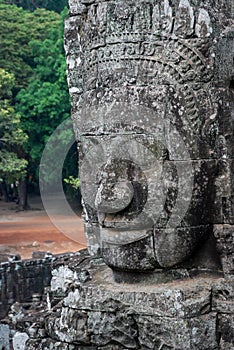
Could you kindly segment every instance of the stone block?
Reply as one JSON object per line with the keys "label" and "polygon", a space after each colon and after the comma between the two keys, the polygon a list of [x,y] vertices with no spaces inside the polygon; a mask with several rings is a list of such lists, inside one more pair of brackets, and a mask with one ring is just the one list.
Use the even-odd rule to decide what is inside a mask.
{"label": "stone block", "polygon": [[217,312],[220,314],[233,314],[234,310],[234,280],[227,279],[229,280],[224,279],[219,282],[215,284],[212,290],[212,307],[213,311]]}
{"label": "stone block", "polygon": [[234,317],[232,313],[232,315],[226,314],[220,314],[218,318],[218,332],[220,339],[220,349],[222,350],[226,350],[233,349],[234,347]]}
{"label": "stone block", "polygon": [[217,245],[217,249],[220,256],[223,269],[225,276],[233,278],[234,274],[234,253],[233,249],[234,239],[234,225],[231,225],[225,224],[223,225],[215,225],[214,228],[214,235],[216,239]]}
{"label": "stone block", "polygon": [[163,317],[161,318],[145,316],[140,316],[138,319],[139,335],[138,337],[140,345],[142,349],[172,349],[195,350],[213,349],[214,350],[218,348],[218,343],[216,339],[216,315],[211,313],[211,314],[196,318],[182,319],[167,318]]}
{"label": "stone block", "polygon": [[10,329],[8,325],[4,324],[0,324],[0,350],[10,350]]}

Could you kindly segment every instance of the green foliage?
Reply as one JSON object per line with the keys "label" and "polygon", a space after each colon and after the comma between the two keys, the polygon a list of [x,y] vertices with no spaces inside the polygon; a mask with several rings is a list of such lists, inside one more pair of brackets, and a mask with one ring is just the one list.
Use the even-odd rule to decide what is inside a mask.
{"label": "green foliage", "polygon": [[66,0],[18,0],[1,0],[2,3],[9,4],[13,4],[17,6],[21,7],[26,10],[33,11],[38,8],[44,8],[48,10],[53,11],[60,13],[64,8],[66,6],[68,6],[68,1]]}
{"label": "green foliage", "polygon": [[[8,174],[12,169],[12,174],[23,174],[26,168],[25,153],[28,161],[28,174],[33,176],[33,180],[37,181],[39,165],[43,149],[50,136],[58,125],[70,115],[70,104],[66,76],[66,66],[63,45],[63,25],[67,10],[63,11],[60,15],[54,12],[43,9],[37,9],[33,12],[26,11],[14,5],[6,5],[4,0],[0,0],[0,27],[1,37],[0,66],[15,75],[15,81],[12,76],[5,85],[4,79],[0,83],[2,99],[8,100],[1,104],[1,120],[4,120],[3,116],[5,112],[5,122],[8,126],[11,119],[12,126],[7,134],[6,129],[2,133],[6,147],[2,149],[1,173],[5,168]],[[65,176],[77,174],[77,162],[70,159],[65,163],[65,167],[74,167],[74,171],[64,170]],[[38,1],[26,1],[25,4],[40,6]],[[66,136],[61,136],[60,144],[66,141]],[[48,0],[47,5],[51,4],[56,2]],[[20,1],[11,1],[15,4],[19,5]],[[13,105],[11,98],[13,87]],[[45,4],[46,1],[41,1],[40,4]],[[17,159],[22,161],[17,163]]]}
{"label": "green foliage", "polygon": [[11,99],[12,97],[12,90],[14,86],[15,82],[14,75],[5,71],[5,70],[0,68],[0,97],[1,101],[3,101],[7,99]]}
{"label": "green foliage", "polygon": [[31,168],[38,168],[43,149],[49,137],[60,123],[69,117],[70,113],[70,103],[66,77],[66,66],[63,45],[63,15],[60,16],[60,20],[58,24],[51,23],[51,27],[47,34],[47,38],[43,40],[33,40],[29,43],[30,49],[33,54],[35,67],[33,69],[33,76],[30,80],[28,86],[20,91],[16,98],[16,109],[22,117],[21,122],[22,128],[29,136],[29,141],[26,150],[30,155],[31,161]]}
{"label": "green foliage", "polygon": [[[63,181],[64,189],[68,197],[68,198],[72,199],[76,199],[77,200],[79,196],[79,192],[80,182],[79,178],[77,176],[69,175],[68,177],[64,178],[63,177]],[[71,169],[72,168],[68,169],[71,170]],[[75,159],[77,160],[77,158]],[[77,165],[77,161],[76,162]]]}
{"label": "green foliage", "polygon": [[74,190],[77,190],[79,188],[80,184],[79,178],[74,178],[73,176],[69,176],[69,177],[64,179],[64,181],[65,183],[70,185]]}
{"label": "green foliage", "polygon": [[26,174],[27,164],[29,163],[22,156],[22,150],[23,146],[27,141],[28,137],[23,131],[20,126],[20,118],[19,114],[15,113],[14,108],[10,105],[11,99],[11,90],[13,86],[14,82],[14,76],[8,73],[4,70],[0,68],[0,180],[7,179],[5,180],[12,181],[18,180]]}
{"label": "green foliage", "polygon": [[32,46],[28,44],[33,40],[43,41],[47,38],[51,27],[55,28],[60,25],[60,17],[57,13],[43,9],[38,9],[32,13],[14,5],[10,5],[0,4],[0,31],[1,35],[0,40],[1,44],[0,61],[0,67],[9,72],[14,73],[15,77],[14,92],[19,91],[22,87],[26,87],[31,76],[32,76],[35,65],[34,57],[36,53],[32,51]]}
{"label": "green foliage", "polygon": [[8,152],[0,151],[0,181],[4,181],[2,180],[4,179],[9,183],[19,180],[24,177],[25,177],[27,170],[27,166],[28,164],[27,160],[18,157],[16,153],[12,152]]}

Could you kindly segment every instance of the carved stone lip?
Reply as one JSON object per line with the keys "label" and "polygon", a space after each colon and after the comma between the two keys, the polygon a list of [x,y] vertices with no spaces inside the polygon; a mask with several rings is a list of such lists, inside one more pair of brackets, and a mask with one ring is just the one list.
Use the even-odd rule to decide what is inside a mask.
{"label": "carved stone lip", "polygon": [[106,217],[101,226],[101,229],[108,229],[118,231],[118,232],[143,230],[153,228],[154,224],[154,221],[150,218],[145,215],[142,214],[142,215],[137,218],[136,218],[131,221],[126,220],[126,218],[121,219],[114,219],[112,220],[108,218],[110,217]]}
{"label": "carved stone lip", "polygon": [[153,234],[153,228],[149,229],[145,229],[127,230],[122,230],[106,228],[101,228],[100,235],[101,233],[101,238],[102,242],[110,243],[116,245],[123,245],[132,243],[140,240],[149,236]]}

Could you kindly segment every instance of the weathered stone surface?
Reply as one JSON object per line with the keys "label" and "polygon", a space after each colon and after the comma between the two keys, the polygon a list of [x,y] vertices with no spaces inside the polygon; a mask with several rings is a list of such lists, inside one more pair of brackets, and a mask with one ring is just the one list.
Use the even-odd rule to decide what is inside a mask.
{"label": "weathered stone surface", "polygon": [[233,314],[234,310],[234,281],[229,279],[230,280],[222,280],[218,283],[217,283],[213,289],[213,310],[218,312],[222,314],[222,313],[227,314]]}
{"label": "weathered stone surface", "polygon": [[226,224],[224,225],[215,225],[214,230],[214,234],[217,241],[217,248],[220,255],[223,269],[224,272],[227,277],[233,277],[234,275],[234,248],[233,250],[234,244],[234,225],[230,225]]}
{"label": "weathered stone surface", "polygon": [[234,318],[233,314],[231,315],[220,315],[218,319],[218,328],[220,339],[220,349],[223,350],[229,349],[233,349],[234,345]]}
{"label": "weathered stone surface", "polygon": [[88,332],[87,319],[87,315],[85,311],[72,310],[64,307],[61,311],[61,314],[59,318],[53,317],[48,317],[46,320],[46,329],[48,334],[54,339],[71,344],[75,343],[86,344],[90,344],[90,336]]}
{"label": "weathered stone surface", "polygon": [[49,349],[60,350],[76,350],[83,349],[76,346],[67,344],[62,342],[55,341],[51,339],[41,339],[37,341],[33,340],[29,340],[27,343],[27,350],[36,350],[34,349],[43,350]]}
{"label": "weathered stone surface", "polygon": [[[87,258],[86,252],[82,252],[79,257],[71,258],[62,269],[58,266],[57,270],[53,272],[53,293],[58,294],[62,291],[65,295],[48,311],[38,313],[35,321],[26,321],[32,325],[25,328],[30,338],[26,344],[26,350],[39,349],[44,350],[48,349],[55,350],[65,349],[69,350],[86,349],[158,349],[162,348],[169,349],[193,350],[214,349],[231,349],[233,325],[233,312],[232,308],[233,286],[223,278],[218,277],[213,274],[194,277],[183,274],[177,279],[166,279],[165,270],[155,271],[148,275],[142,274],[144,278],[137,281],[115,283],[111,269],[104,264],[94,265],[91,258]],[[81,276],[87,275],[88,271],[89,279],[82,279]],[[61,281],[69,281],[69,283],[61,283]]]}
{"label": "weathered stone surface", "polygon": [[105,349],[139,348],[148,349],[232,349],[232,342],[227,335],[233,328],[233,226],[233,107],[233,54],[234,44],[231,14],[233,9],[232,1],[197,1],[193,0],[159,1],[70,0],[70,17],[66,22],[65,43],[74,128],[79,150],[81,189],[83,197],[85,226],[89,250],[93,258],[102,256],[104,261],[114,272],[104,267],[89,271],[91,279],[83,284],[73,283],[74,288],[67,291],[62,308],[64,315],[72,315],[70,323],[74,331],[73,319],[75,310],[84,312],[85,327],[84,334],[90,334],[90,341]]}
{"label": "weathered stone surface", "polygon": [[84,218],[84,224],[86,236],[86,240],[90,255],[90,256],[95,257],[101,257],[100,240],[100,231],[99,224],[95,222],[90,222],[85,220],[85,215]]}
{"label": "weathered stone surface", "polygon": [[52,277],[51,272],[55,267],[63,265],[67,258],[71,258],[71,254],[67,254],[63,255],[59,255],[55,256],[49,255],[43,259],[19,260],[1,263],[0,268],[0,319],[3,319],[7,314],[11,306],[17,302],[20,303],[29,302],[33,300],[33,295],[37,295],[40,301],[45,288],[49,286]]}
{"label": "weathered stone surface", "polygon": [[31,299],[33,293],[37,293],[42,294],[44,287],[49,285],[51,276],[50,277],[50,273],[52,268],[52,263],[53,257],[46,259],[39,259],[24,261],[21,260],[3,263],[0,266],[0,319],[2,319],[7,313],[9,309],[10,305],[17,301],[20,302]]}
{"label": "weathered stone surface", "polygon": [[165,318],[159,318],[151,316],[139,316],[139,341],[142,349],[158,349],[162,348],[169,349],[181,349],[185,350],[196,349],[203,350],[208,345],[210,349],[218,349],[218,343],[216,339],[216,320],[214,314],[210,314],[202,317],[182,320],[183,319]]}
{"label": "weathered stone surface", "polygon": [[[81,187],[85,211],[85,227],[91,256],[103,256],[106,263],[114,269],[125,271],[135,270],[144,271],[159,267],[166,268],[178,265],[195,256],[206,239],[213,238],[213,224],[233,224],[233,120],[231,116],[233,106],[232,67],[234,41],[231,23],[232,0],[218,2],[208,1],[180,0],[174,2],[153,0],[149,1],[86,1],[70,0],[70,18],[66,21],[65,46],[67,56],[68,80],[72,102],[72,115],[76,137],[79,144]],[[230,261],[224,263],[224,254],[219,250],[225,269],[231,271]],[[203,252],[207,257],[210,252]]]}
{"label": "weathered stone surface", "polygon": [[53,291],[49,293],[50,302],[48,305],[48,294],[46,290],[40,304],[27,305],[21,318],[8,319],[9,327],[21,333],[27,333],[29,337],[25,346],[25,350],[59,350],[104,349],[108,350],[135,349],[176,349],[181,350],[226,349],[233,349],[233,303],[234,287],[231,281],[214,274],[190,269],[170,270],[156,270],[147,274],[137,274],[139,279],[120,282],[115,282],[112,270],[98,260],[99,264],[87,255],[87,251],[83,251],[78,254],[64,259],[64,267],[58,262],[52,274],[51,286]]}
{"label": "weathered stone surface", "polygon": [[[80,309],[84,304],[86,310],[95,310],[101,312],[114,311],[116,308],[121,309],[126,313],[132,312],[161,317],[179,317],[183,318],[196,316],[210,311],[211,285],[212,279],[207,284],[205,279],[201,279],[201,288],[198,281],[186,280],[169,283],[165,285],[161,285],[157,283],[158,276],[153,274],[148,282],[143,278],[140,284],[124,285],[118,286],[118,283],[115,283],[109,269],[103,268],[100,273],[85,285],[69,293],[64,300],[64,306],[69,308]],[[94,278],[97,280],[92,282]]]}
{"label": "weathered stone surface", "polygon": [[16,332],[16,333],[13,338],[13,349],[16,350],[25,350],[26,342],[29,338],[27,334],[28,333],[24,333]]}
{"label": "weathered stone surface", "polygon": [[0,324],[0,350],[10,350],[10,330],[9,326],[4,324]]}

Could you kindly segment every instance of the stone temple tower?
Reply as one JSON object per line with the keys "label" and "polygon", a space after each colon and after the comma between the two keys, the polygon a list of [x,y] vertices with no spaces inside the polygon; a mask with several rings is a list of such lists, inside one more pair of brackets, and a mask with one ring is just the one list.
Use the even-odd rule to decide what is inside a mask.
{"label": "stone temple tower", "polygon": [[[179,350],[234,349],[234,244],[233,189],[233,75],[233,6],[231,0],[125,0],[70,0],[70,13],[65,25],[65,40],[68,80],[72,104],[72,118],[79,151],[79,168],[84,211],[84,223],[89,254],[84,252],[67,267],[57,269],[53,274],[52,284],[54,293],[63,294],[63,299],[49,315],[45,316],[45,335],[43,339],[30,339],[27,349],[44,348],[59,349],[174,349]],[[59,288],[61,275],[64,279],[62,292]]]}

